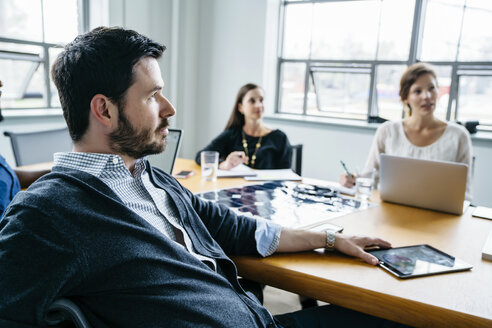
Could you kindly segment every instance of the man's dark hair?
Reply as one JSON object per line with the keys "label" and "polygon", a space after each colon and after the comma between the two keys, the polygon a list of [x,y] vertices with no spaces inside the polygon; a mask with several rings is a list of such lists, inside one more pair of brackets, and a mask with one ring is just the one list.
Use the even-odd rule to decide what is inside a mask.
{"label": "man's dark hair", "polygon": [[120,112],[124,107],[126,91],[134,83],[133,67],[141,58],[146,57],[160,58],[166,47],[134,31],[116,27],[98,27],[87,33],[76,37],[57,58],[52,67],[51,74],[58,91],[63,112],[72,140],[79,141],[86,132],[89,122],[90,103],[95,94],[103,94],[118,106]]}

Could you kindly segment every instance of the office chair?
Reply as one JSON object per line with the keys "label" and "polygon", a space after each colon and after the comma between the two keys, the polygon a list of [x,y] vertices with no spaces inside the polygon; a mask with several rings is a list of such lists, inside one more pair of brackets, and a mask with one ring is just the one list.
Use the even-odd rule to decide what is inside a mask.
{"label": "office chair", "polygon": [[81,310],[75,303],[68,299],[63,298],[57,300],[49,307],[48,312],[45,318],[45,322],[47,326],[52,327],[67,327],[86,328],[90,328],[91,326],[85,317]]}
{"label": "office chair", "polygon": [[62,129],[50,130],[31,132],[23,132],[21,133],[5,131],[3,135],[10,137],[12,148],[17,166],[46,162],[53,162],[53,153],[57,152],[72,151],[72,141],[69,135],[67,127]]}
{"label": "office chair", "polygon": [[292,163],[291,167],[294,172],[300,176],[302,176],[302,154],[303,146],[302,144],[298,144],[296,145],[292,145]]}

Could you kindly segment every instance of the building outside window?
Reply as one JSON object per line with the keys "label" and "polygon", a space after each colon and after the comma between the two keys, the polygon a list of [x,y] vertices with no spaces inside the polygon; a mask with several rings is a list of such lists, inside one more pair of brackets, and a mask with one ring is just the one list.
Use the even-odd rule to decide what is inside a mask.
{"label": "building outside window", "polygon": [[281,1],[280,9],[277,104],[277,112],[307,116],[367,120],[369,116],[378,116],[393,120],[403,117],[403,108],[398,95],[400,77],[408,66],[419,61],[431,63],[436,69],[440,93],[435,115],[444,120],[480,120],[480,124],[492,124],[492,1],[484,0],[396,0],[326,1]]}

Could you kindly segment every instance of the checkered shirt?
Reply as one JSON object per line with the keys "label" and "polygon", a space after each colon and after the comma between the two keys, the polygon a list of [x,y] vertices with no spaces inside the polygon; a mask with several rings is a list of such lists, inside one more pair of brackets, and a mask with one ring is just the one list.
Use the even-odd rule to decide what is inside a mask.
{"label": "checkered shirt", "polygon": [[117,155],[92,153],[70,152],[68,153],[55,153],[54,158],[55,165],[78,170],[88,173],[100,179],[113,190],[126,206],[149,223],[166,236],[181,245],[177,240],[183,238],[185,248],[200,260],[216,270],[215,260],[196,253],[193,247],[191,240],[185,230],[179,223],[177,209],[166,191],[155,187],[151,182],[147,173],[144,159],[137,160],[132,174],[126,167],[121,157]]}

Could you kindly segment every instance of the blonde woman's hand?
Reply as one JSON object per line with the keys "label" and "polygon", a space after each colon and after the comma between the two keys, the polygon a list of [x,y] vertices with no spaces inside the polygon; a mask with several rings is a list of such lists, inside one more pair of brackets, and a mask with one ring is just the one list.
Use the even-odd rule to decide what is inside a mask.
{"label": "blonde woman's hand", "polygon": [[345,186],[343,187],[351,188],[355,186],[355,177],[352,177],[347,174],[345,172],[340,175],[339,180],[340,185]]}

